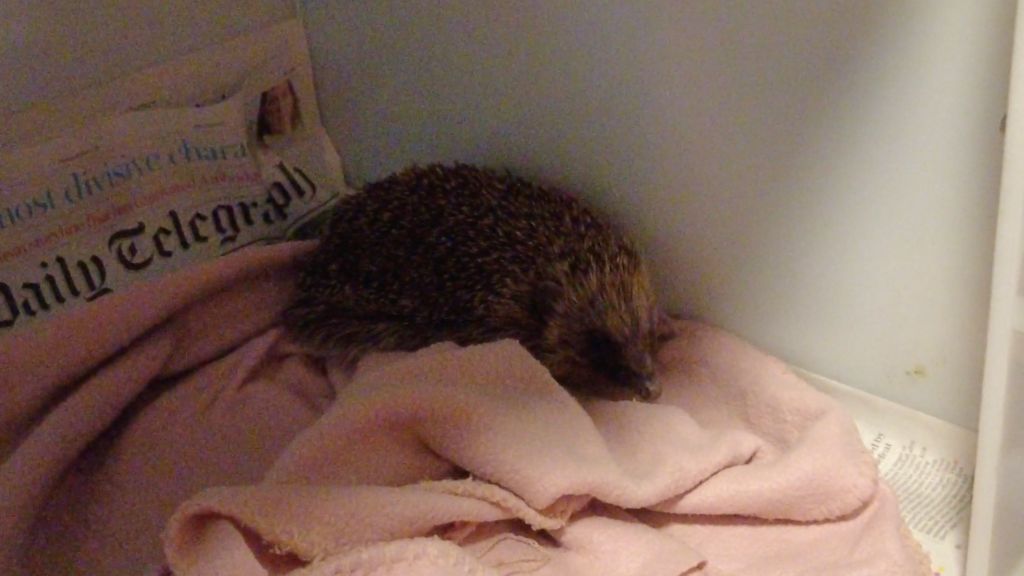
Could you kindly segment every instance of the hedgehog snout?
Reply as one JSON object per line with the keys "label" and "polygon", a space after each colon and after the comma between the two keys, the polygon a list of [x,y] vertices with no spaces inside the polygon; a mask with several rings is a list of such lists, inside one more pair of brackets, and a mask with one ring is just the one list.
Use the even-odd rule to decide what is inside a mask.
{"label": "hedgehog snout", "polygon": [[618,379],[620,384],[626,388],[637,397],[644,401],[652,402],[656,400],[660,397],[662,391],[660,383],[656,377],[652,365],[645,359],[641,363],[642,367],[634,370],[627,370],[620,374]]}
{"label": "hedgehog snout", "polygon": [[639,380],[631,387],[640,399],[649,402],[655,401],[660,397],[662,390],[660,383],[655,377],[649,377]]}

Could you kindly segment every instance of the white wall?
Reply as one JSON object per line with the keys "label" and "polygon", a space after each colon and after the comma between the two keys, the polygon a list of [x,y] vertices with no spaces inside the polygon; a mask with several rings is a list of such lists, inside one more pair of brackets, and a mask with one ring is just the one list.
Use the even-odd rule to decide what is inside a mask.
{"label": "white wall", "polygon": [[1014,4],[1003,0],[838,1],[798,0],[745,2],[709,0],[627,2],[503,1],[447,2],[303,2],[324,114],[354,181],[377,178],[410,162],[456,159],[508,166],[524,174],[577,189],[637,233],[654,264],[665,302],[727,327],[795,364],[969,427],[976,427],[1002,142],[999,127],[1005,108]]}

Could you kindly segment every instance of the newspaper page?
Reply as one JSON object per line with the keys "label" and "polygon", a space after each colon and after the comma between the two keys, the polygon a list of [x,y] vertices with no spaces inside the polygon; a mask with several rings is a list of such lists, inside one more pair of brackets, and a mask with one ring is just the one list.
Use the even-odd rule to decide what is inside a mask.
{"label": "newspaper page", "polygon": [[261,179],[267,187],[302,192],[314,200],[297,215],[294,224],[285,231],[289,238],[315,237],[318,217],[325,214],[337,199],[351,191],[346,187],[339,157],[319,119],[311,70],[307,59],[299,66],[289,54],[262,62],[258,70],[253,71],[239,93],[246,122],[245,131],[260,170]]}
{"label": "newspaper page", "polygon": [[[260,145],[254,151],[261,160],[265,175],[279,181],[286,177],[274,169],[282,160],[287,165],[297,165],[337,196],[353,192],[346,185],[339,154],[323,127],[317,101],[311,63],[305,33],[299,20],[291,19],[101,85],[28,108],[5,120],[5,130],[0,133],[0,153],[11,153],[19,148],[44,143],[76,130],[84,130],[99,119],[137,110],[205,106],[237,96],[245,101],[249,137]],[[287,135],[259,132],[260,118],[266,119],[279,99],[278,92],[286,85],[294,121]]]}
{"label": "newspaper page", "polygon": [[[304,31],[299,21],[291,19],[140,71],[40,103],[15,113],[4,120],[4,130],[0,131],[0,154],[16,148],[40,144],[60,137],[105,117],[111,117],[128,111],[151,108],[176,108],[208,105],[222,101],[239,92],[259,71],[283,67],[293,69],[293,81],[300,93],[313,93],[312,70]],[[308,125],[315,126],[322,124],[315,101],[303,103]]]}
{"label": "newspaper page", "polygon": [[977,436],[974,432],[887,400],[799,369],[793,369],[807,382],[839,401],[855,420],[865,445],[872,453],[878,465],[880,473],[897,497],[905,521],[914,535],[931,557],[935,574],[945,576],[961,576],[965,574],[966,555]]}
{"label": "newspaper page", "polygon": [[[76,101],[66,111],[48,105],[16,117],[15,127],[31,117],[40,128],[5,140],[8,147],[0,158],[0,337],[104,296],[129,284],[251,245],[311,235],[307,229],[321,219],[338,198],[347,192],[338,155],[320,122],[309,59],[300,26],[291,23],[277,27],[269,34],[274,50],[244,49],[261,45],[262,33],[236,41],[227,50],[243,59],[224,77],[203,65],[205,52],[118,81]],[[37,135],[60,133],[58,137],[42,139]],[[119,89],[124,87],[132,97],[125,99]]]}

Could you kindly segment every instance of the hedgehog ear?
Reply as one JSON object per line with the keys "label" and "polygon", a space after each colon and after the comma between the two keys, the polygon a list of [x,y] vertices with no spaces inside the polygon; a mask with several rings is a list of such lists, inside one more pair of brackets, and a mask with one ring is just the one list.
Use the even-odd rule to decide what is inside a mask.
{"label": "hedgehog ear", "polygon": [[530,306],[533,315],[540,323],[546,323],[550,318],[563,294],[563,288],[558,284],[552,281],[542,281],[532,290]]}

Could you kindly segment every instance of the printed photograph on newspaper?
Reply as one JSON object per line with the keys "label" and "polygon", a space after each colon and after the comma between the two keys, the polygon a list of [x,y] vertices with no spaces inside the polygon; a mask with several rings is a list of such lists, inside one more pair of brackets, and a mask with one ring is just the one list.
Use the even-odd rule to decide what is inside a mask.
{"label": "printed photograph on newspaper", "polygon": [[268,188],[311,199],[283,233],[287,239],[313,238],[324,223],[332,205],[346,190],[339,157],[316,114],[316,96],[308,69],[293,67],[287,60],[279,63],[267,62],[242,90],[249,143],[263,181]]}

